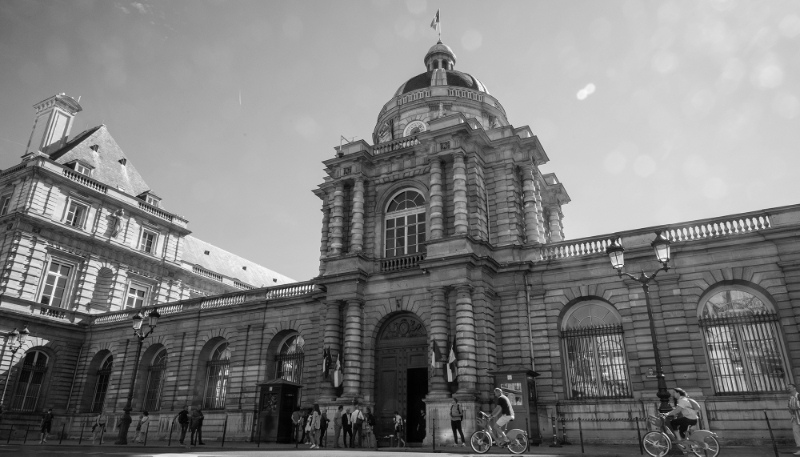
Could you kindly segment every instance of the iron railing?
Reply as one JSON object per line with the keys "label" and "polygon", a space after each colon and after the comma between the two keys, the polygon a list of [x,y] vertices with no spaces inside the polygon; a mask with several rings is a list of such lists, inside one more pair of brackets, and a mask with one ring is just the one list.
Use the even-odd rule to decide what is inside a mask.
{"label": "iron railing", "polygon": [[276,378],[285,380],[301,384],[304,359],[304,353],[280,354],[276,359]]}
{"label": "iron railing", "polygon": [[206,385],[204,399],[204,409],[224,409],[229,378],[230,364],[230,360],[215,360],[207,362],[207,368]]}
{"label": "iron railing", "polygon": [[622,329],[620,325],[605,326],[571,329],[560,332],[565,349],[570,398],[620,398],[631,397],[631,392]]}

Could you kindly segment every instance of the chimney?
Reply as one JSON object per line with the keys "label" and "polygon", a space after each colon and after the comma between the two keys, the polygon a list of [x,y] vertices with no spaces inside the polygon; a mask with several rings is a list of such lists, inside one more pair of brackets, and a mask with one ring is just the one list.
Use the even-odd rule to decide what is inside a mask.
{"label": "chimney", "polygon": [[82,107],[73,98],[61,93],[36,104],[32,107],[36,110],[36,116],[31,136],[24,156],[34,156],[41,152],[52,151],[61,147],[66,143],[73,123],[75,114],[82,111]]}

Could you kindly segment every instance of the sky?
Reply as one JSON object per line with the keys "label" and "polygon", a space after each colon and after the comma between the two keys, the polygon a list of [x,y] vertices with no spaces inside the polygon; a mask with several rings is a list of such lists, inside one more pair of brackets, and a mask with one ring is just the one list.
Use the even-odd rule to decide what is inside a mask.
{"label": "sky", "polygon": [[457,55],[456,69],[477,76],[502,103],[513,126],[530,125],[551,160],[541,171],[556,174],[573,200],[563,208],[566,237],[572,239],[800,203],[800,68],[800,2],[727,0],[701,1],[437,1],[433,0],[363,1],[26,1],[4,0],[0,6],[0,169],[18,164],[35,118],[31,105],[59,92],[78,98],[84,110],[77,115],[72,135],[103,122],[168,210],[186,217],[195,236],[300,281],[318,275],[322,202],[311,192],[324,180],[322,161],[333,157],[341,135],[370,141],[378,113],[402,83],[425,70],[422,57],[438,38],[429,25],[437,9],[441,9],[442,39]]}

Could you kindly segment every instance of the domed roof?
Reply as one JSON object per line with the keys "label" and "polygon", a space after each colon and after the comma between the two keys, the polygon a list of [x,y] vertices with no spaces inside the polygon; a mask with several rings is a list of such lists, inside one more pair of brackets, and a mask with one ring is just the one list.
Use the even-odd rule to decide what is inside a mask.
{"label": "domed roof", "polygon": [[488,94],[489,92],[485,85],[476,78],[466,73],[454,70],[449,70],[438,69],[426,72],[413,77],[399,87],[395,94],[397,96],[416,90],[434,86],[439,86],[443,85],[467,88]]}
{"label": "domed roof", "polygon": [[436,53],[441,53],[448,54],[452,59],[453,63],[457,62],[456,61],[456,57],[454,53],[450,47],[444,44],[439,40],[435,45],[431,47],[425,56],[424,61],[427,65],[427,61],[430,56]]}

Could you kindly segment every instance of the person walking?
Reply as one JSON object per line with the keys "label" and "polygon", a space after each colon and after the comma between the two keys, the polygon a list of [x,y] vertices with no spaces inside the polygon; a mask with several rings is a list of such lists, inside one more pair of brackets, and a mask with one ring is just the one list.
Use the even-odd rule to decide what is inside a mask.
{"label": "person walking", "polygon": [[320,428],[319,447],[327,447],[327,430],[329,423],[329,419],[327,414],[327,410],[322,412],[320,423]]}
{"label": "person walking", "polygon": [[466,442],[464,436],[462,428],[463,412],[462,408],[457,398],[453,397],[453,402],[450,408],[451,428],[453,432],[454,438],[454,445],[458,447],[458,433],[461,437],[461,446],[464,447],[466,446]]}
{"label": "person walking", "polygon": [[427,423],[426,416],[426,412],[424,408],[420,409],[420,413],[417,424],[416,436],[416,440],[420,442],[424,441],[426,434]]}
{"label": "person walking", "polygon": [[334,425],[335,439],[334,448],[341,448],[339,441],[341,433],[342,427],[342,422],[343,406],[339,405],[337,411],[334,415]]}
{"label": "person walking", "polygon": [[368,448],[377,448],[377,442],[374,434],[374,430],[376,423],[375,418],[371,411],[371,410],[368,406],[366,409],[366,419],[364,425],[364,435],[366,439]]}
{"label": "person walking", "polygon": [[317,448],[319,446],[318,442],[318,438],[321,425],[321,416],[318,404],[315,404],[311,413],[310,420],[310,425],[311,449]]}
{"label": "person walking", "polygon": [[187,429],[189,425],[189,415],[188,406],[184,405],[183,409],[176,415],[175,419],[178,423],[181,428],[181,431],[179,443],[182,445],[184,445],[185,438]]}
{"label": "person walking", "polygon": [[356,405],[352,414],[351,415],[350,420],[352,427],[352,432],[351,436],[350,447],[353,448],[354,446],[354,441],[356,442],[358,447],[360,448],[362,444],[362,436],[363,424],[365,419],[360,406]]}
{"label": "person walking", "polygon": [[46,409],[42,417],[41,423],[41,427],[40,444],[47,443],[47,436],[51,430],[52,423],[54,416],[52,412],[52,408],[48,408],[50,409]]}
{"label": "person walking", "polygon": [[343,444],[346,449],[348,446],[348,434],[350,437],[350,447],[352,447],[352,440],[353,434],[352,429],[352,425],[350,421],[350,410],[348,407],[342,415],[341,415],[344,433],[343,438]]}
{"label": "person walking", "polygon": [[398,411],[394,411],[394,428],[396,437],[398,441],[397,443],[397,447],[400,447],[400,443],[403,442],[403,447],[407,446],[403,438],[404,430],[405,429],[404,424],[404,420]]}
{"label": "person walking", "polygon": [[194,405],[191,413],[190,420],[189,431],[190,429],[190,442],[191,446],[202,443],[201,436],[200,428],[202,424],[203,415],[201,411],[199,406]]}
{"label": "person walking", "polygon": [[136,430],[137,434],[134,440],[134,443],[144,443],[147,431],[149,427],[149,415],[148,411],[143,411],[139,417],[139,421],[137,425]]}
{"label": "person walking", "polygon": [[301,437],[302,422],[303,414],[298,406],[292,414],[291,419],[293,424],[292,427],[292,440],[295,444],[299,444]]}
{"label": "person walking", "polygon": [[[788,407],[791,417],[791,425],[795,442],[797,447],[800,448],[800,396],[795,385],[789,383],[787,388],[790,395],[788,403]],[[792,455],[800,455],[800,450],[799,450]]]}
{"label": "person walking", "polygon": [[108,417],[105,413],[105,408],[102,408],[99,414],[95,417],[95,421],[92,427],[92,444],[95,444],[96,440],[100,438],[100,444],[103,444],[103,440],[102,438],[108,421]]}
{"label": "person walking", "polygon": [[301,444],[308,444],[308,432],[310,431],[309,422],[309,410],[303,410],[302,423],[302,431]]}

